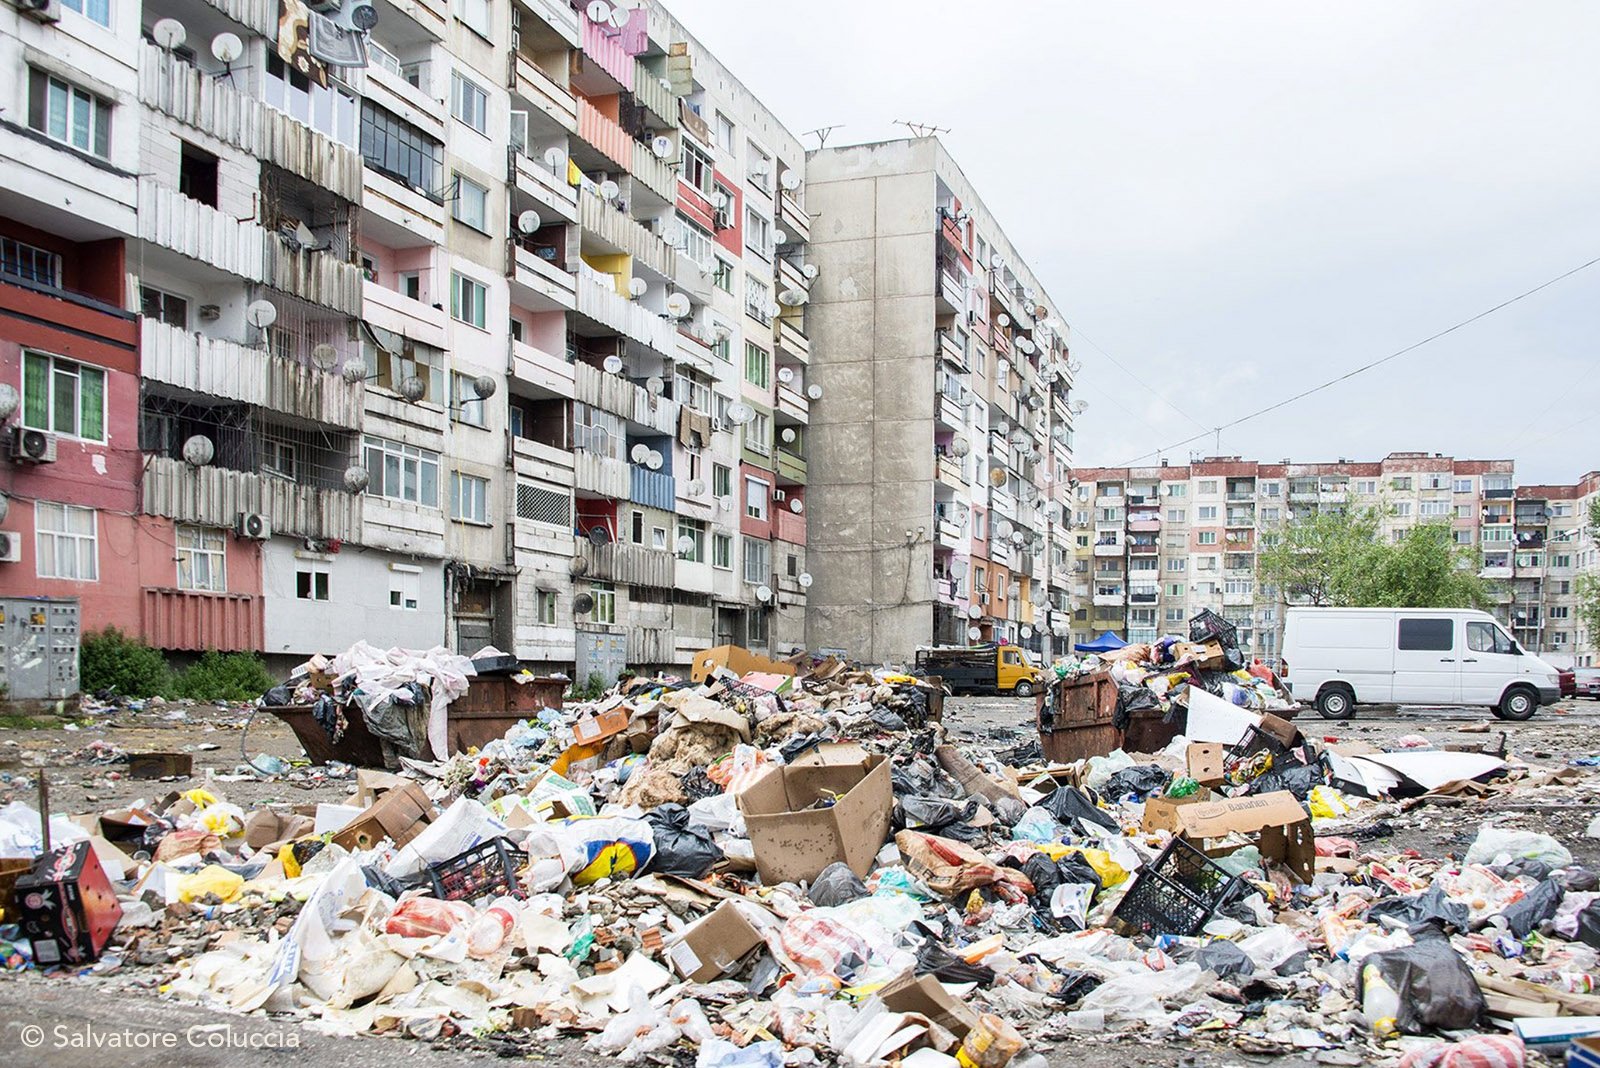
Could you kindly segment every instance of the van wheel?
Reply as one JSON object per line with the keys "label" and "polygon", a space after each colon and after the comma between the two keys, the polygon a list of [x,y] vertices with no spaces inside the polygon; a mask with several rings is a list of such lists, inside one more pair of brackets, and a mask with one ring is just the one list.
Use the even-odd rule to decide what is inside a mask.
{"label": "van wheel", "polygon": [[1032,696],[1034,692],[1033,684],[1027,680],[1021,680],[1015,686],[1013,692],[1014,696],[1026,698]]}
{"label": "van wheel", "polygon": [[1502,698],[1499,707],[1499,712],[1502,719],[1514,721],[1525,721],[1531,718],[1539,707],[1539,699],[1537,694],[1527,687],[1517,686],[1508,690]]}
{"label": "van wheel", "polygon": [[1316,707],[1320,715],[1328,719],[1336,720],[1349,718],[1354,715],[1355,705],[1353,692],[1347,687],[1342,685],[1328,685],[1321,690],[1316,699]]}

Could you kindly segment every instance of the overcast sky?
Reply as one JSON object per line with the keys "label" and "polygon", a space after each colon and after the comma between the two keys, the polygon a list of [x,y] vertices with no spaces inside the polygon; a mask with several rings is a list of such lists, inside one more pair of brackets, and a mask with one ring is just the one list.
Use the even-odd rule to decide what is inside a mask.
{"label": "overcast sky", "polygon": [[[1079,395],[1090,404],[1078,426],[1079,465],[1122,465],[1402,348],[1600,255],[1600,3],[1343,0],[1339,3],[954,0],[663,0],[796,133],[837,123],[830,145],[907,135],[897,118],[949,127],[942,137],[1074,329]],[[1600,264],[1381,368],[1221,434],[1221,452],[1271,461],[1376,458],[1392,450],[1430,450],[1467,458],[1515,458],[1520,481],[1570,482],[1600,462]],[[1165,453],[1175,462],[1218,451],[1211,434]]]}

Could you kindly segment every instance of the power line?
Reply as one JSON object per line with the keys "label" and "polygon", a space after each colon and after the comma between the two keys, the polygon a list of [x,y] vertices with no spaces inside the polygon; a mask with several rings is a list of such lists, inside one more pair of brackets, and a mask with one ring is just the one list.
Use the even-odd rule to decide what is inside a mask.
{"label": "power line", "polygon": [[1116,367],[1121,370],[1142,387],[1152,396],[1174,412],[1186,419],[1207,433],[1211,433],[1211,428],[1190,416],[1162,394],[1150,388],[1148,383],[1137,375],[1086,334],[1079,325],[1068,323],[1069,329],[1072,336],[1080,337]]}
{"label": "power line", "polygon": [[1396,359],[1535,294],[1600,262],[1600,257],[1596,257],[1515,296],[1390,354],[1353,369],[1335,378],[1211,429],[1206,432],[1140,455],[1120,466],[1131,466],[1148,456],[1156,456],[1221,432],[1279,409]]}

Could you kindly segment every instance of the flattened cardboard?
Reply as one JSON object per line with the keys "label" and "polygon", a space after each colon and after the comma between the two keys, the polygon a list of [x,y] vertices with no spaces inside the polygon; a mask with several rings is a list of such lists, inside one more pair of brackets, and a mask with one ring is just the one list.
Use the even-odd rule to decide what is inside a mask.
{"label": "flattened cardboard", "polygon": [[1310,818],[1292,794],[1285,790],[1255,796],[1213,801],[1183,806],[1176,810],[1181,834],[1203,850],[1207,839],[1221,838],[1235,832],[1255,836],[1262,858],[1279,861],[1307,885],[1313,880],[1315,866],[1315,841]]}
{"label": "flattened cardboard", "polygon": [[586,716],[577,720],[573,727],[575,741],[580,745],[591,746],[617,735],[628,729],[630,718],[630,711],[626,706],[605,709],[596,715]]}
{"label": "flattened cardboard", "polygon": [[1224,764],[1227,747],[1219,743],[1204,743],[1190,742],[1186,755],[1187,775],[1195,780],[1203,786],[1211,787],[1220,785],[1224,780]]}
{"label": "flattened cardboard", "polygon": [[754,671],[793,676],[797,671],[793,664],[770,659],[738,646],[725,645],[708,649],[696,655],[692,664],[691,681],[695,683],[704,683],[717,669],[726,669],[741,677]]}
{"label": "flattened cardboard", "polygon": [[260,850],[269,845],[293,839],[312,832],[314,824],[311,818],[295,814],[283,815],[269,808],[264,808],[251,813],[246,819],[244,825],[246,844],[253,850]]}
{"label": "flattened cardboard", "polygon": [[[842,860],[859,876],[866,877],[875,855],[889,836],[893,797],[889,763],[883,756],[863,753],[858,745],[820,745],[805,762],[770,769],[741,793],[737,801],[745,819],[763,883],[813,880],[828,864]],[[837,796],[834,805],[815,809],[815,802],[827,796]]]}
{"label": "flattened cardboard", "polygon": [[1151,796],[1145,803],[1141,827],[1145,832],[1167,831],[1175,834],[1180,828],[1179,811],[1184,806],[1212,801],[1214,796],[1211,790],[1202,786],[1199,790],[1185,797],[1169,797],[1162,795]]}
{"label": "flattened cardboard", "polygon": [[685,930],[680,940],[666,951],[666,956],[679,975],[692,982],[710,982],[737,969],[738,964],[749,954],[764,943],[762,935],[732,901],[724,901],[709,914]]}
{"label": "flattened cardboard", "polygon": [[877,996],[891,1012],[921,1014],[952,1033],[959,1042],[978,1022],[978,1013],[948,993],[932,973],[917,978],[909,969],[877,990]]}
{"label": "flattened cardboard", "polygon": [[332,841],[350,851],[373,849],[386,836],[397,846],[405,845],[418,835],[435,817],[434,807],[421,788],[414,783],[390,790],[333,836]]}

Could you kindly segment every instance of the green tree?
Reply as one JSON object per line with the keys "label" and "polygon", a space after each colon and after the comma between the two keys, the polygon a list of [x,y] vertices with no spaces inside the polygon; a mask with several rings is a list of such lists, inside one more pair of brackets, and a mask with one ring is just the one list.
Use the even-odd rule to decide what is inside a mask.
{"label": "green tree", "polygon": [[1379,543],[1366,568],[1356,574],[1349,588],[1346,604],[1379,607],[1490,608],[1494,603],[1490,586],[1476,572],[1476,554],[1468,547],[1456,545],[1448,522],[1430,522],[1411,527],[1392,546]]}
{"label": "green tree", "polygon": [[1302,519],[1288,521],[1278,532],[1272,543],[1261,550],[1257,565],[1260,581],[1279,587],[1289,599],[1307,599],[1314,607],[1355,604],[1346,598],[1375,551],[1381,548],[1378,513],[1372,508],[1356,509],[1347,502],[1344,507],[1320,511]]}
{"label": "green tree", "polygon": [[[1578,597],[1578,615],[1588,632],[1591,642],[1600,641],[1600,572],[1589,571],[1579,575],[1574,588]],[[1600,548],[1600,497],[1590,504],[1588,517],[1591,540]]]}

